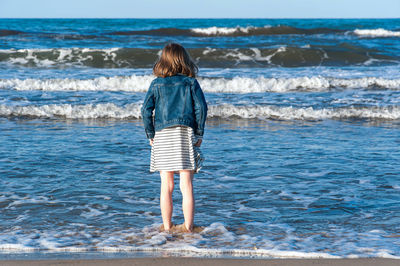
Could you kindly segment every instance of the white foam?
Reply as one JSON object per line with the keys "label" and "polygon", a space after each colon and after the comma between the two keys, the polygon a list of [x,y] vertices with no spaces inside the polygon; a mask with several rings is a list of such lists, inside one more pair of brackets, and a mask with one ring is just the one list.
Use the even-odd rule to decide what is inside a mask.
{"label": "white foam", "polygon": [[266,119],[293,120],[311,120],[334,119],[346,119],[350,118],[365,119],[382,119],[393,120],[400,119],[400,107],[396,106],[392,107],[364,107],[356,108],[352,107],[340,108],[331,108],[315,109],[311,107],[305,108],[286,107],[266,106],[236,106],[229,104],[223,104],[221,105],[209,107],[209,117],[217,117],[222,118],[237,117],[247,119],[251,119],[255,118]]}
{"label": "white foam", "polygon": [[[117,64],[120,64],[115,60],[117,55],[118,50],[125,48],[92,49],[88,48],[75,48],[63,48],[41,49],[0,49],[0,54],[15,54],[19,56],[12,58],[8,58],[8,62],[12,64],[25,65],[31,63],[38,67],[50,67],[57,64],[74,65],[83,65],[83,62],[89,60],[89,61],[93,60],[93,53],[98,52],[102,53],[103,59],[105,61],[109,60]],[[53,60],[47,59],[41,59],[41,56],[37,56],[43,53],[51,53],[55,56],[57,56],[57,58]]]}
{"label": "white foam", "polygon": [[42,203],[53,204],[59,202],[57,201],[52,201],[48,198],[44,196],[39,196],[35,198],[25,197],[20,197],[14,196],[9,198],[15,199],[4,209],[10,208],[14,208],[16,206],[24,204],[33,204]]}
{"label": "white foam", "polygon": [[305,259],[320,258],[339,259],[344,257],[349,258],[374,257],[381,258],[400,259],[400,256],[392,255],[388,250],[382,249],[376,251],[374,248],[368,249],[368,256],[360,254],[351,254],[344,256],[338,256],[323,252],[313,252],[297,251],[273,249],[257,249],[259,248],[247,249],[211,248],[201,248],[181,243],[173,242],[174,247],[165,247],[163,239],[165,238],[160,235],[154,237],[148,241],[155,244],[153,245],[162,245],[159,247],[155,246],[151,247],[126,245],[111,246],[81,247],[76,246],[64,247],[58,247],[58,244],[47,240],[40,241],[41,247],[33,247],[20,244],[0,244],[0,250],[3,252],[10,252],[14,253],[43,251],[52,252],[74,252],[97,251],[113,253],[114,252],[146,252],[153,253],[161,252],[164,254],[177,254],[181,255],[188,254],[201,257],[203,256],[210,257],[224,256],[241,257],[279,258],[303,258]]}
{"label": "white foam", "polygon": [[274,64],[271,62],[271,58],[275,56],[278,53],[285,52],[287,47],[283,46],[275,50],[272,54],[265,56],[261,56],[261,51],[257,48],[250,48],[250,50],[254,53],[250,55],[249,55],[242,53],[239,48],[231,49],[230,48],[230,52],[227,52],[223,57],[230,59],[236,59],[236,64],[238,64],[242,62],[243,61],[254,61],[252,62],[260,61],[264,61],[269,63],[270,64]]}
{"label": "white foam", "polygon": [[4,89],[27,90],[63,91],[122,91],[145,92],[148,88],[154,76],[148,75],[143,76],[135,75],[125,77],[99,77],[99,78],[83,80],[79,79],[23,79],[25,80],[17,79],[6,79],[0,80],[0,88]]}
{"label": "white foam", "polygon": [[[343,119],[355,118],[358,119],[376,119],[395,120],[400,119],[400,106],[378,107],[361,107],[357,108],[353,107],[315,109],[311,107],[302,108],[290,107],[282,107],[266,105],[243,105],[239,106],[225,103],[222,104],[209,106],[208,117],[221,118],[229,118],[256,119],[304,120]],[[93,119],[104,118],[123,119],[132,118],[137,119],[141,118],[140,103],[127,104],[123,106],[119,106],[112,103],[106,103],[104,104],[90,104],[82,105],[60,104],[54,104],[38,106],[34,105],[22,106],[14,106],[0,105],[0,116],[6,117],[13,116],[21,117],[21,116],[50,118],[59,117],[71,119]]]}
{"label": "white foam", "polygon": [[123,251],[128,252],[128,251],[141,252],[148,252],[153,253],[158,252],[174,254],[186,254],[211,257],[216,256],[220,256],[227,255],[235,257],[250,257],[283,258],[325,258],[338,259],[342,257],[333,255],[328,253],[318,252],[311,252],[289,251],[270,249],[230,249],[224,248],[220,249],[214,248],[198,248],[193,246],[176,243],[172,245],[176,247],[142,247],[126,246],[122,245],[118,246],[105,246],[97,247],[96,250],[104,252],[119,252]]}
{"label": "white foam", "polygon": [[87,206],[85,207],[89,209],[89,211],[84,211],[86,212],[81,213],[81,217],[82,216],[88,219],[93,217],[98,216],[102,214],[103,214],[105,213],[101,211],[91,207]]}
{"label": "white foam", "polygon": [[[396,90],[400,90],[400,79],[391,79],[376,77],[350,78],[335,78],[318,76],[286,78],[279,78],[259,77],[253,78],[237,76],[231,79],[221,78],[198,78],[203,91],[213,93],[251,93],[274,92],[309,91],[325,91],[341,89],[357,89],[380,88]],[[22,79],[0,79],[0,89],[27,90],[62,91],[118,91],[141,92],[146,92],[151,82],[155,77],[152,75],[133,75],[129,76],[100,77],[92,79]]]}
{"label": "white foam", "polygon": [[392,31],[381,28],[377,28],[379,29],[356,29],[352,32],[354,32],[354,34],[362,36],[379,37],[400,37],[400,31]]}
{"label": "white foam", "polygon": [[0,244],[0,250],[3,251],[19,252],[23,251],[27,252],[31,252],[37,249],[33,247],[26,246],[20,243],[3,243],[5,244]]}
{"label": "white foam", "polygon": [[[237,32],[238,33],[248,33],[250,29],[251,30],[257,29],[258,28],[253,26],[243,27],[238,26],[236,27],[220,27],[212,26],[214,27],[202,28],[195,28],[191,29],[191,31],[196,33],[208,35],[229,35]],[[266,25],[268,26],[264,26],[264,28],[269,28],[270,26]]]}
{"label": "white foam", "polygon": [[[201,233],[183,234],[180,238],[164,232],[158,232],[159,223],[141,228],[125,228],[121,230],[90,230],[91,226],[87,225],[88,232],[85,228],[66,229],[57,229],[39,232],[35,230],[32,234],[27,233],[16,227],[9,231],[0,233],[0,251],[10,253],[35,252],[39,251],[54,252],[82,252],[89,251],[94,252],[98,251],[103,252],[148,252],[153,255],[158,253],[183,256],[188,255],[202,257],[211,257],[216,256],[275,258],[310,258],[379,257],[400,259],[391,246],[379,248],[376,247],[376,239],[364,234],[361,236],[368,236],[360,244],[368,243],[368,239],[372,241],[370,246],[358,246],[354,243],[343,248],[336,249],[339,243],[334,243],[335,247],[330,247],[331,253],[317,251],[324,245],[332,245],[332,242],[315,244],[315,240],[313,236],[304,239],[294,233],[294,229],[285,224],[271,224],[272,227],[285,228],[288,235],[284,240],[272,240],[267,237],[255,234],[251,236],[246,234],[236,234],[230,231],[221,223],[213,223],[206,227]],[[92,237],[94,232],[97,237]]]}
{"label": "white foam", "polygon": [[115,118],[119,119],[130,118],[140,118],[140,109],[141,105],[137,104],[128,104],[123,107],[110,103],[105,104],[99,104],[95,105],[89,104],[85,105],[55,104],[39,106],[32,105],[28,106],[10,106],[0,105],[0,116],[19,116],[42,117],[49,118],[56,117],[60,117],[72,119],[85,119],[108,118]]}
{"label": "white foam", "polygon": [[397,256],[390,254],[388,250],[382,249],[384,250],[378,250],[380,251],[376,252],[375,256],[378,257],[384,258],[395,259],[400,259],[400,256]]}

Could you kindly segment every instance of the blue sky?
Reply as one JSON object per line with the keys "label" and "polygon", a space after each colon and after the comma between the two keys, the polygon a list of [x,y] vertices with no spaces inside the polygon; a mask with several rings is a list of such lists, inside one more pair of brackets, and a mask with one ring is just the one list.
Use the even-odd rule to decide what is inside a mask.
{"label": "blue sky", "polygon": [[133,0],[0,0],[0,18],[13,18],[17,17],[28,18],[47,18],[51,17],[60,18],[311,18],[400,18],[400,0],[239,0],[169,0],[143,0],[139,1]]}

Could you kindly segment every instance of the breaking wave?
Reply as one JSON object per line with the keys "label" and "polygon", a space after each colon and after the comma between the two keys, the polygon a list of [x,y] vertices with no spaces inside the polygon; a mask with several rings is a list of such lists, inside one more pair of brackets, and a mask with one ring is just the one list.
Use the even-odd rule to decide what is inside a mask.
{"label": "breaking wave", "polygon": [[333,108],[314,109],[313,107],[303,108],[269,106],[236,106],[229,104],[222,104],[224,105],[210,106],[209,117],[225,118],[236,117],[246,119],[266,119],[289,120],[313,120],[336,119],[369,119],[373,120],[377,119],[390,120],[395,120],[400,119],[400,107],[396,106],[392,107],[355,107]]}
{"label": "breaking wave", "polygon": [[[260,77],[256,78],[242,77],[235,77],[231,79],[223,78],[198,78],[203,90],[209,93],[252,93],[275,92],[308,91],[326,91],[348,89],[379,89],[400,90],[400,79],[388,79],[376,77],[352,78],[334,78],[318,76],[287,78],[274,78]],[[150,75],[133,75],[128,76],[102,77],[84,80],[80,79],[0,79],[0,89],[21,90],[65,91],[118,91],[141,92],[146,92],[154,76]]]}
{"label": "breaking wave", "polygon": [[354,33],[355,34],[360,36],[375,37],[400,37],[400,31],[392,31],[381,28],[377,28],[379,29],[357,29],[353,31]]}
{"label": "breaking wave", "polygon": [[347,34],[352,33],[356,35],[374,37],[400,37],[400,31],[393,31],[381,28],[373,29],[356,29],[352,31],[341,29],[324,27],[310,28],[301,28],[284,25],[273,26],[269,25],[266,25],[261,27],[253,26],[219,27],[215,26],[200,28],[191,28],[187,29],[170,27],[172,28],[158,28],[147,30],[114,31],[110,32],[104,32],[100,35],[86,34],[55,33],[51,32],[25,32],[17,30],[5,29],[0,29],[0,36],[26,35],[57,39],[77,40],[92,39],[104,39],[105,37],[116,36],[144,35],[153,36],[179,36],[202,37],[215,37],[222,36],[229,37],[273,35],[302,35],[325,34]]}
{"label": "breaking wave", "polygon": [[252,26],[242,27],[238,26],[234,27],[218,27],[214,26],[205,28],[193,28],[189,29],[171,28],[161,28],[148,30],[128,31],[118,31],[109,33],[112,35],[144,35],[167,36],[200,36],[204,37],[221,36],[241,36],[274,35],[297,34],[305,34],[309,35],[314,34],[319,34],[340,33],[345,31],[343,30],[327,28],[313,28],[309,29],[299,28],[288,26],[283,25],[279,26],[273,26],[265,25],[267,26],[259,27]]}
{"label": "breaking wave", "polygon": [[[318,46],[310,45],[302,47],[282,47],[262,49],[256,48],[200,48],[188,49],[191,55],[200,67],[221,68],[254,67],[274,67],[278,66],[287,67],[314,66],[333,66],[399,64],[400,59],[396,57],[385,55],[375,50],[374,51],[364,48],[344,44],[337,46]],[[28,67],[61,68],[74,66],[79,67],[108,68],[151,68],[161,52],[159,49],[124,48],[94,49],[84,48],[55,48],[51,49],[18,49],[0,50],[0,63]]]}
{"label": "breaking wave", "polygon": [[[229,104],[209,105],[208,118],[214,118],[227,119],[231,118],[250,119],[298,120],[352,119],[385,120],[396,120],[400,119],[400,106],[378,107],[351,107],[314,109],[313,107],[303,108],[271,106],[272,105],[255,105],[241,106]],[[140,109],[142,104],[135,103],[127,104],[123,106],[119,106],[112,103],[105,103],[103,104],[88,104],[82,105],[60,104],[52,104],[39,106],[35,105],[19,106],[14,106],[0,105],[0,117],[6,117],[52,118],[80,119],[141,119]]]}
{"label": "breaking wave", "polygon": [[15,30],[1,29],[0,30],[0,36],[6,36],[15,35],[22,34],[23,32]]}

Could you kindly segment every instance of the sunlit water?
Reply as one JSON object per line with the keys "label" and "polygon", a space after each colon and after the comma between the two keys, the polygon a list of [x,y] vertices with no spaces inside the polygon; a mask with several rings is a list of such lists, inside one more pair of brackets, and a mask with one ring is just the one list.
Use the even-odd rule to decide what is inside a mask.
{"label": "sunlit water", "polygon": [[[51,256],[55,258],[103,256],[172,256],[285,258],[290,257],[400,257],[400,123],[399,20],[93,20],[2,20],[0,27],[0,258],[14,258]],[[195,223],[200,229],[194,234],[158,232],[161,221],[159,206],[160,176],[149,173],[150,149],[140,117],[140,107],[152,78],[151,67],[166,41],[178,41],[185,45],[200,67],[198,80],[205,93],[209,110],[202,150],[206,159],[203,167],[194,180],[196,203]],[[181,196],[177,185],[174,195],[174,224],[182,223]]]}

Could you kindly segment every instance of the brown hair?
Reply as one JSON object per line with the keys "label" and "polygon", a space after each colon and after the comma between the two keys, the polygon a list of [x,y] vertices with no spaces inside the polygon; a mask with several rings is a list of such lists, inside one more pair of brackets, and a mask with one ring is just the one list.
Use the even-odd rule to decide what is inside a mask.
{"label": "brown hair", "polygon": [[198,71],[198,68],[189,55],[184,47],[179,44],[175,43],[169,43],[163,48],[162,53],[160,57],[157,61],[153,67],[153,74],[158,77],[164,77],[173,76],[177,74],[182,74],[186,75],[190,77],[195,77]]}

